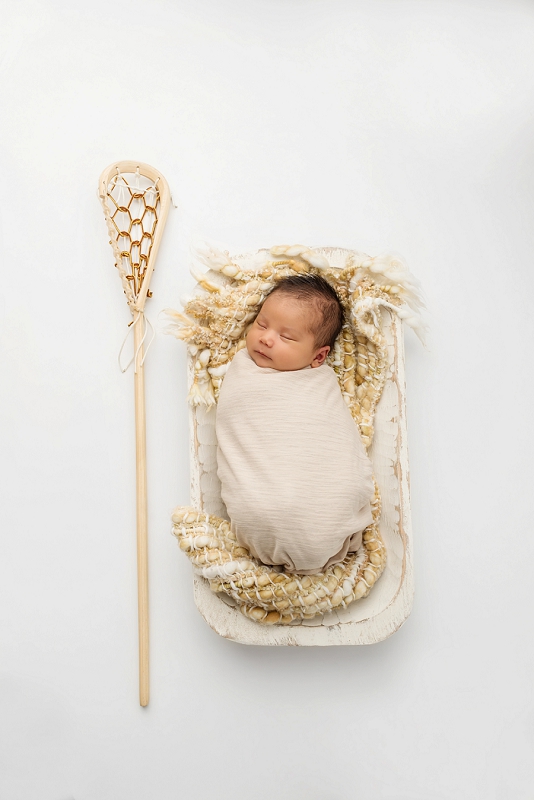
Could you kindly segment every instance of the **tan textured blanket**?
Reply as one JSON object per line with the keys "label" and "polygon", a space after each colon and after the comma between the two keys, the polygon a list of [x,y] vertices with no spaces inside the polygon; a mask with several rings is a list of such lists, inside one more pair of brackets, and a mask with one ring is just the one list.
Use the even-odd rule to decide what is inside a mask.
{"label": "tan textured blanket", "polygon": [[285,565],[289,570],[301,573],[318,571],[344,558],[348,551],[357,550],[361,543],[361,532],[372,520],[370,501],[374,493],[371,463],[365,452],[358,429],[344,401],[334,371],[328,366],[285,372],[258,367],[244,348],[236,354],[223,382],[217,410],[218,474],[222,484],[222,497],[238,539],[256,557],[266,564]]}

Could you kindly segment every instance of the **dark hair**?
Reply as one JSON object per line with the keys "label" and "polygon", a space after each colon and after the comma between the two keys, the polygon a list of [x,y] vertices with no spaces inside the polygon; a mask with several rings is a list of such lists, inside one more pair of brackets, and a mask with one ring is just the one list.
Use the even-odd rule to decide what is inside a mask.
{"label": "dark hair", "polygon": [[281,292],[285,295],[305,300],[317,310],[318,320],[311,322],[316,347],[330,346],[332,348],[336,339],[340,332],[344,322],[344,310],[339,297],[337,293],[327,280],[315,274],[308,273],[301,275],[284,277],[278,282],[270,293]]}

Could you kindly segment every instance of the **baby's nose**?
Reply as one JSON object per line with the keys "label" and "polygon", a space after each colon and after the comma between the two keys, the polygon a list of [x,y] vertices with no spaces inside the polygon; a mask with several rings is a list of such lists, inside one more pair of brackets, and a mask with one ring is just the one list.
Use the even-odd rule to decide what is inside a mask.
{"label": "baby's nose", "polygon": [[271,332],[267,330],[265,330],[261,335],[260,340],[262,343],[268,346],[272,346],[273,340],[273,338]]}

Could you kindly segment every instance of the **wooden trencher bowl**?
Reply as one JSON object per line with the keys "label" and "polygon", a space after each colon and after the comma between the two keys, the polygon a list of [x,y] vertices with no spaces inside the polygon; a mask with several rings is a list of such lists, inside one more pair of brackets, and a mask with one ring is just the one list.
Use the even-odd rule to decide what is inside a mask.
{"label": "wooden trencher bowl", "polygon": [[[412,545],[406,419],[403,320],[423,339],[424,323],[419,311],[423,306],[420,286],[400,256],[393,254],[371,257],[357,251],[331,247],[311,249],[300,245],[284,245],[235,256],[208,246],[196,252],[196,261],[209,268],[206,274],[193,273],[199,285],[196,295],[185,303],[184,314],[169,310],[170,332],[189,345],[191,504],[174,510],[173,529],[182,550],[193,563],[195,602],[206,621],[219,635],[245,644],[314,646],[374,644],[393,634],[409,616],[413,597]],[[307,576],[277,572],[254,559],[232,536],[217,474],[216,403],[223,377],[233,356],[245,344],[246,328],[276,280],[286,275],[306,273],[321,270],[346,299],[347,321],[332,350],[331,362],[344,397],[368,449],[380,498],[376,506],[380,516],[364,531],[364,546],[335,567]]]}
{"label": "wooden trencher bowl", "polygon": [[137,532],[139,651],[139,686],[141,706],[147,706],[149,699],[148,575],[147,552],[147,488],[146,465],[146,422],[144,388],[144,363],[147,326],[144,311],[146,299],[151,296],[149,286],[170,205],[170,192],[165,178],[154,167],[135,161],[121,161],[112,164],[102,172],[99,183],[99,195],[103,208],[117,268],[122,282],[124,293],[133,318],[129,325],[133,327],[134,337],[134,379],[136,446]]}

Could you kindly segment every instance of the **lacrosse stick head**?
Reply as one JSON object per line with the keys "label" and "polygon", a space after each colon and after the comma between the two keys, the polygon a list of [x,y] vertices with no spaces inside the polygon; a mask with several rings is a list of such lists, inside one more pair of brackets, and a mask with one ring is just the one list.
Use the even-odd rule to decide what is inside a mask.
{"label": "lacrosse stick head", "polygon": [[170,192],[165,178],[154,168],[141,162],[121,161],[112,164],[104,170],[99,181],[99,196],[102,204],[117,268],[120,275],[125,295],[132,314],[143,311],[147,296],[151,296],[149,285],[170,204]]}

